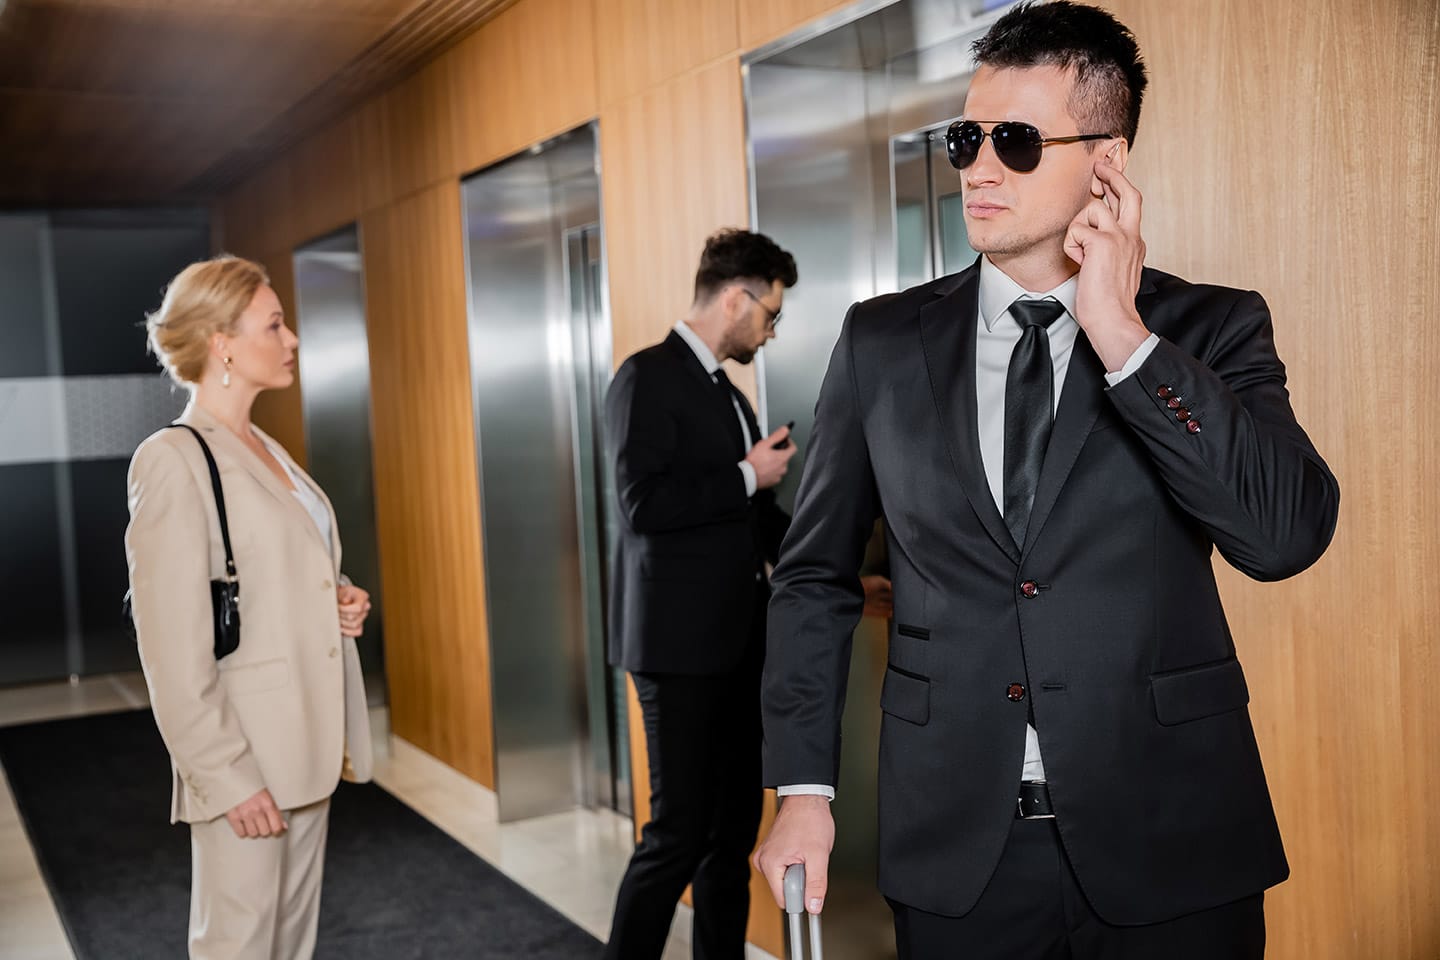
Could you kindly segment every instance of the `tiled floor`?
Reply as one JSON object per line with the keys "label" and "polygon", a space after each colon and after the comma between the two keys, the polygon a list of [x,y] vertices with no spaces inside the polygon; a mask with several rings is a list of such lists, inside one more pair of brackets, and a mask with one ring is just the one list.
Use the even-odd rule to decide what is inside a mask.
{"label": "tiled floor", "polygon": [[[470,849],[601,940],[607,937],[614,894],[633,846],[631,821],[610,812],[584,810],[504,824],[498,823],[496,795],[404,741],[389,736],[386,711],[371,711],[377,741],[375,781]],[[68,960],[73,956],[41,876],[9,791],[0,770],[0,932],[0,960]],[[0,690],[0,726],[145,706],[149,702],[139,674],[84,679],[77,683]],[[680,906],[663,960],[685,960],[689,955],[690,909]],[[775,960],[769,954],[751,947],[748,960]]]}

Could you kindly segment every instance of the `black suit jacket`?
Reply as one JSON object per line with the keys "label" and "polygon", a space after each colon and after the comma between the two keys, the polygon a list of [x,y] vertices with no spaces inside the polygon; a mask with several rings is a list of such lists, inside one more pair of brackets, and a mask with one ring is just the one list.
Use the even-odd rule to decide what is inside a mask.
{"label": "black suit jacket", "polygon": [[[740,660],[770,591],[763,564],[775,561],[790,518],[777,506],[773,490],[761,490],[747,500],[743,476],[737,466],[747,453],[731,401],[712,380],[685,341],[673,330],[665,341],[630,356],[617,373],[606,398],[606,427],[613,462],[621,521],[611,589],[609,661],[631,672],[710,674],[732,670]],[[754,441],[762,436],[749,402],[737,394]]]}
{"label": "black suit jacket", "polygon": [[[1330,543],[1338,508],[1338,484],[1293,416],[1266,306],[1256,293],[1192,284],[1147,268],[1135,305],[1160,344],[1135,374],[1108,390],[1100,361],[1083,335],[1075,345],[1023,546],[1014,545],[985,480],[976,427],[975,349],[979,266],[938,281],[851,307],[824,381],[791,529],[774,577],[764,695],[766,785],[835,782],[850,636],[863,604],[856,573],[875,516],[884,515],[895,606],[882,708],[879,784],[880,886],[887,896],[927,911],[958,916],[973,907],[997,863],[1014,816],[1028,713],[1033,708],[1060,836],[1083,888],[1100,917],[1118,925],[1155,922],[1250,895],[1285,879],[1288,871],[1247,709],[1249,695],[1210,567],[1213,549],[1256,580],[1288,578],[1313,563]],[[1181,397],[1188,421],[1167,405],[1168,395]]]}

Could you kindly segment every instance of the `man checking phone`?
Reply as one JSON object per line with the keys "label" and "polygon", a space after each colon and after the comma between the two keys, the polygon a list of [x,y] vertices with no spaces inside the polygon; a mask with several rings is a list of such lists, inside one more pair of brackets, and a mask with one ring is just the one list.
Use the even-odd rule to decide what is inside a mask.
{"label": "man checking phone", "polygon": [[785,290],[798,280],[794,258],[763,234],[725,229],[710,237],[700,260],[690,312],[663,341],[628,358],[618,371],[606,399],[606,426],[618,497],[620,529],[611,595],[609,661],[631,672],[642,708],[649,762],[652,815],[620,886],[605,957],[627,960],[659,960],[680,894],[694,883],[694,955],[712,960],[742,960],[749,904],[749,859],[761,817],[759,684],[765,644],[765,612],[770,594],[767,566],[775,563],[790,518],[777,505],[774,491],[797,451],[785,426],[763,436],[749,401],[728,380],[722,362],[751,363],[758,349],[777,334]]}
{"label": "man checking phone", "polygon": [[756,862],[777,894],[787,865],[806,864],[808,909],[823,907],[834,824],[827,806],[835,784],[850,638],[863,602],[855,572],[874,519],[883,513],[896,612],[881,700],[878,884],[892,906],[900,959],[1148,958],[1254,960],[1264,954],[1263,892],[1289,873],[1247,709],[1250,693],[1225,618],[1211,565],[1213,552],[1258,581],[1292,577],[1319,559],[1334,533],[1339,493],[1335,479],[1293,415],[1266,305],[1257,293],[1191,283],[1144,266],[1140,193],[1125,175],[1147,77],[1133,35],[1104,10],[1063,1],[1014,7],[974,46],[978,68],[945,143],[962,188],[970,245],[983,256],[965,272],[851,308],[822,386],[794,518],[775,574],[763,695],[767,779],[785,798]]}

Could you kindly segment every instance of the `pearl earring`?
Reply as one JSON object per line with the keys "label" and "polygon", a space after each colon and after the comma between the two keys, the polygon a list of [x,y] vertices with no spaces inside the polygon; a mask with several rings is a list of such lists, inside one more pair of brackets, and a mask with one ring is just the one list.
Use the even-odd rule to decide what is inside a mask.
{"label": "pearl earring", "polygon": [[231,384],[230,367],[232,363],[232,358],[228,356],[224,357],[225,369],[222,378],[222,386],[225,388],[229,388]]}

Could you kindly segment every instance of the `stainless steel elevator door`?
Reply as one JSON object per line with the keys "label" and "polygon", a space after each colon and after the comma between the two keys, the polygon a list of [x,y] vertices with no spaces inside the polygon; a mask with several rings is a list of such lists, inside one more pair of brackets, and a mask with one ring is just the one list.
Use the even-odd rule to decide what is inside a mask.
{"label": "stainless steel elevator door", "polygon": [[897,289],[902,289],[962,270],[974,263],[977,253],[970,247],[964,217],[960,173],[949,164],[944,144],[946,123],[917,133],[895,136],[891,145]]}
{"label": "stainless steel elevator door", "polygon": [[369,363],[362,265],[357,227],[351,226],[298,248],[293,256],[303,415],[309,472],[333,502],[343,546],[343,570],[352,581],[370,592],[373,606],[364,634],[357,642],[370,703],[385,703],[383,603],[379,569],[372,468]]}
{"label": "stainless steel elevator door", "polygon": [[470,352],[480,470],[498,798],[502,821],[617,801],[604,657],[604,482],[597,409],[609,376],[609,324],[605,306],[595,132],[589,125],[481,172],[463,183],[470,307]]}

